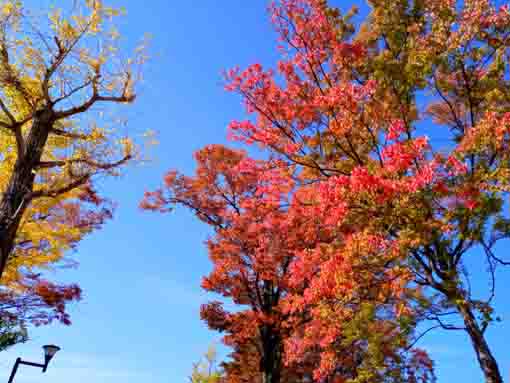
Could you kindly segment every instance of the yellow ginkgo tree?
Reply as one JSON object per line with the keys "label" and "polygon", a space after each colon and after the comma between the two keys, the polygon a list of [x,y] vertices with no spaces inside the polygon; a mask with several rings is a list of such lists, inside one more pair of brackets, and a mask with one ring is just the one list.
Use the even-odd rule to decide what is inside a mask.
{"label": "yellow ginkgo tree", "polygon": [[66,251],[74,246],[83,236],[99,226],[111,213],[111,204],[96,194],[95,185],[98,175],[118,175],[121,168],[136,157],[134,146],[129,137],[115,129],[115,121],[105,109],[105,105],[131,103],[135,98],[134,88],[140,77],[139,69],[145,58],[143,45],[135,49],[132,58],[122,57],[119,47],[119,34],[113,24],[122,11],[105,6],[101,0],[73,1],[69,9],[51,8],[44,17],[25,8],[21,1],[0,1],[0,274],[2,286],[23,291],[25,277],[62,259]]}

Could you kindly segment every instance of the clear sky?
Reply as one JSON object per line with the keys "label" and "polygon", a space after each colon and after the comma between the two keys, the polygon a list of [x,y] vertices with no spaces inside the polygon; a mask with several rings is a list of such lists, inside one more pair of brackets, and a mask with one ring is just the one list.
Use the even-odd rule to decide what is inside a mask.
{"label": "clear sky", "polygon": [[[120,25],[126,42],[134,42],[146,32],[152,35],[152,58],[146,67],[145,80],[137,101],[129,112],[129,129],[136,133],[150,128],[158,132],[160,145],[150,150],[151,163],[131,169],[124,178],[103,184],[102,191],[120,203],[115,219],[81,243],[74,257],[81,263],[77,270],[64,270],[55,275],[56,279],[79,282],[84,290],[84,300],[72,309],[73,326],[69,327],[57,325],[32,330],[30,342],[3,353],[0,362],[0,380],[6,379],[17,355],[35,362],[42,358],[41,344],[54,343],[62,347],[44,377],[37,369],[21,366],[16,383],[67,383],[72,382],[105,383],[123,382],[186,383],[192,365],[219,336],[206,328],[199,318],[199,306],[209,298],[199,289],[200,279],[211,268],[203,244],[208,234],[208,230],[184,210],[165,216],[140,212],[137,206],[145,189],[152,189],[158,185],[165,170],[175,168],[190,173],[193,169],[192,153],[207,143],[224,143],[229,120],[242,118],[243,112],[239,99],[223,91],[220,72],[238,64],[242,67],[255,61],[271,66],[276,62],[275,39],[266,12],[266,0],[118,0],[109,2],[126,8],[128,12]],[[473,352],[464,334],[438,332],[426,337],[423,343],[436,361],[440,383],[454,382],[479,383],[481,378]],[[489,331],[488,337],[500,362],[503,374],[508,378],[510,371],[510,353],[506,347],[510,340],[509,282],[503,279],[497,307],[506,306],[506,321]],[[30,0],[26,3],[38,7],[70,5],[71,0]],[[345,8],[352,2],[336,0],[335,4]]]}

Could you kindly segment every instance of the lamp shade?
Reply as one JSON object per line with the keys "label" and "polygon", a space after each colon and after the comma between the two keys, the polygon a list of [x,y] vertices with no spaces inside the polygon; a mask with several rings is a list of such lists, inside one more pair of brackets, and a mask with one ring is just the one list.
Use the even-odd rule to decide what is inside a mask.
{"label": "lamp shade", "polygon": [[45,372],[47,368],[50,361],[56,353],[56,352],[60,350],[61,349],[57,346],[53,345],[44,345],[43,347],[44,351],[45,363],[44,362],[43,372]]}
{"label": "lamp shade", "polygon": [[51,359],[60,349],[58,346],[52,345],[45,345],[43,346],[45,358]]}

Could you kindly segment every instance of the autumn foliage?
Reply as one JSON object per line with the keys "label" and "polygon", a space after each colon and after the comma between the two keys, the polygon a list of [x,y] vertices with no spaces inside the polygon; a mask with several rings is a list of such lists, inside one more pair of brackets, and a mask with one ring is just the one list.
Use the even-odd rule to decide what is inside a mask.
{"label": "autumn foliage", "polygon": [[81,289],[75,284],[66,286],[58,285],[49,281],[42,279],[40,275],[32,274],[24,277],[22,292],[17,292],[10,289],[3,289],[0,292],[0,307],[2,320],[16,321],[24,323],[25,325],[32,324],[37,326],[41,325],[48,324],[55,320],[67,325],[71,324],[69,315],[66,311],[66,304],[81,299]]}
{"label": "autumn foliage", "polygon": [[106,108],[96,109],[99,105],[131,103],[135,97],[135,85],[139,77],[139,68],[145,57],[142,46],[137,49],[132,58],[122,58],[119,46],[119,33],[115,27],[115,20],[122,12],[97,0],[74,1],[71,8],[50,8],[45,16],[33,13],[19,0],[11,0],[0,3],[0,274],[2,283],[0,289],[0,317],[26,324],[46,324],[56,319],[65,324],[71,323],[64,305],[80,298],[80,289],[77,285],[63,286],[44,280],[40,273],[46,270],[74,264],[68,255],[86,235],[99,228],[112,216],[114,203],[97,193],[97,176],[116,176],[124,166],[136,158],[137,152],[131,139],[114,128],[118,119],[112,119]]}
{"label": "autumn foliage", "polygon": [[[352,21],[356,8],[344,14],[321,0],[284,0],[273,2],[269,11],[279,39],[280,60],[274,70],[255,64],[245,68],[226,71],[227,90],[241,95],[250,119],[230,123],[229,138],[266,150],[265,160],[254,160],[224,147],[210,146],[197,153],[198,168],[195,177],[184,177],[170,171],[161,190],[147,194],[143,207],[163,211],[179,203],[191,209],[203,221],[215,228],[215,236],[207,242],[214,270],[204,281],[203,287],[233,299],[241,311],[225,312],[217,302],[204,307],[202,314],[210,327],[227,333],[226,339],[240,358],[244,345],[258,355],[265,382],[286,381],[263,364],[266,359],[288,366],[310,366],[315,380],[332,379],[355,382],[432,380],[431,363],[422,351],[411,351],[416,323],[430,322],[433,327],[464,330],[472,344],[486,382],[503,382],[498,365],[484,334],[494,320],[495,269],[510,263],[496,253],[496,245],[510,237],[510,222],[507,209],[510,142],[508,75],[508,54],[510,26],[509,7],[497,7],[488,0],[450,1],[368,0],[371,10],[364,22],[356,26]],[[484,300],[482,292],[472,292],[464,258],[472,253],[482,266],[471,271],[481,278],[484,269],[491,286]],[[279,347],[264,349],[264,336],[268,331]]]}
{"label": "autumn foliage", "polygon": [[[374,245],[370,267],[366,261],[349,266],[345,263],[328,261],[328,249],[335,240],[329,224],[288,208],[294,204],[289,198],[295,185],[286,166],[278,166],[278,162],[253,161],[242,152],[211,144],[196,154],[197,168],[194,178],[170,172],[166,175],[164,188],[146,194],[142,208],[166,212],[176,205],[186,206],[213,229],[216,235],[206,242],[214,269],[202,282],[203,288],[228,298],[244,309],[233,312],[226,311],[220,301],[212,302],[202,307],[201,315],[211,329],[225,333],[224,342],[233,348],[232,361],[224,364],[228,382],[272,382],[301,380],[307,377],[369,378],[373,381],[398,380],[416,375],[425,378],[432,376],[430,360],[416,349],[409,353],[411,328],[403,335],[405,320],[398,321],[388,301],[392,281],[389,276],[372,274],[368,268],[380,269],[379,244],[376,238],[352,238],[348,246],[363,246],[363,240]],[[299,262],[303,253],[308,253],[306,265]],[[321,280],[312,278],[319,272],[323,273]],[[387,369],[381,370],[381,361],[386,361]],[[333,300],[331,304],[324,301],[328,296]],[[312,253],[309,249],[323,245]],[[323,262],[323,271],[317,268]]]}

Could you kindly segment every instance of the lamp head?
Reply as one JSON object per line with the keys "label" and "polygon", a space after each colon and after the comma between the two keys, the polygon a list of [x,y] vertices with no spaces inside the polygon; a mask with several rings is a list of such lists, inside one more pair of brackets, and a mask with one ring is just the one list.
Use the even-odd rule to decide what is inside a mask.
{"label": "lamp head", "polygon": [[50,361],[54,356],[60,349],[58,346],[52,345],[45,345],[43,346],[44,352],[45,361],[44,365],[43,372],[45,372]]}

